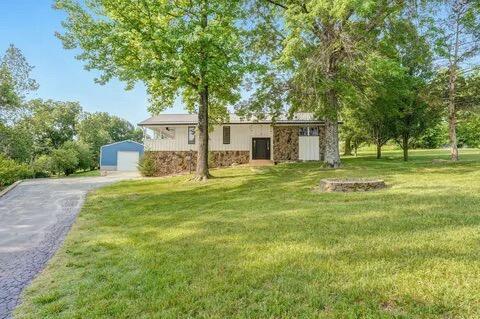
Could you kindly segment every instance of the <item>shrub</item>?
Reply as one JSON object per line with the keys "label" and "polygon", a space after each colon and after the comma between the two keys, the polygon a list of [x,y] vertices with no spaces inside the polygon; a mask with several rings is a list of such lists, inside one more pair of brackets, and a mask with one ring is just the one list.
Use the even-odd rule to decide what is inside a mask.
{"label": "shrub", "polygon": [[141,174],[146,177],[151,177],[155,175],[155,170],[156,172],[155,166],[155,162],[153,158],[149,156],[144,155],[140,160],[138,166],[138,168]]}
{"label": "shrub", "polygon": [[413,145],[414,148],[420,148],[433,149],[441,147],[448,143],[448,125],[442,122],[432,127],[427,128],[423,134]]}
{"label": "shrub", "polygon": [[52,169],[52,160],[50,156],[46,155],[42,155],[36,159],[35,160],[32,164],[32,168],[34,173],[34,176],[38,178],[44,177],[48,177],[51,175]]}
{"label": "shrub", "polygon": [[30,178],[33,176],[33,171],[26,164],[22,164],[18,163],[13,160],[7,158],[0,154],[0,187],[7,186],[21,179]]}
{"label": "shrub", "polygon": [[473,113],[469,112],[465,112],[459,116],[458,130],[458,142],[459,146],[464,147],[480,148],[480,115]]}
{"label": "shrub", "polygon": [[84,143],[80,142],[72,141],[67,141],[62,145],[61,149],[71,150],[71,151],[75,152],[76,156],[78,160],[78,164],[77,168],[84,170],[91,169],[94,164],[93,159],[93,155],[88,145]]}
{"label": "shrub", "polygon": [[75,172],[77,169],[79,162],[76,151],[72,149],[66,148],[61,148],[54,150],[51,154],[51,172],[56,174],[63,173],[67,176]]}
{"label": "shrub", "polygon": [[79,161],[78,168],[84,170],[89,170],[93,168],[94,166],[93,154],[90,149],[90,147],[86,144],[79,142],[77,142],[78,152],[78,157]]}

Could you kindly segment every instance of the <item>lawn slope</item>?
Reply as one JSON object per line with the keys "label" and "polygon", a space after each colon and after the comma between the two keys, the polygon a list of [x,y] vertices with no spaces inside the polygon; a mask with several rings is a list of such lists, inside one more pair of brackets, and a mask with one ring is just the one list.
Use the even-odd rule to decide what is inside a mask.
{"label": "lawn slope", "polygon": [[[417,151],[412,153],[412,161],[404,164],[398,152],[387,152],[384,159],[379,161],[370,156],[344,159],[344,167],[335,171],[322,168],[316,163],[291,164],[260,168],[239,167],[212,171],[215,178],[205,183],[192,183],[185,177],[124,182],[107,187],[91,194],[64,245],[24,295],[24,303],[15,311],[16,318],[290,318],[413,318],[480,317],[480,155],[478,151],[464,151],[461,163],[432,163],[433,158],[448,158],[445,151]],[[370,193],[330,194],[311,191],[322,177],[383,177],[389,185],[388,189]]]}

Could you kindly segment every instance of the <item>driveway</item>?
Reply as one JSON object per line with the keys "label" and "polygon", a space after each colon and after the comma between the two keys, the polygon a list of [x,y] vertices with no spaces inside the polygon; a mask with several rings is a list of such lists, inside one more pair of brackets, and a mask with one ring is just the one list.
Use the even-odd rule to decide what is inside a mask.
{"label": "driveway", "polygon": [[131,176],[116,175],[107,177],[97,177],[31,180],[23,182],[0,199],[0,319],[10,318],[11,312],[19,302],[19,297],[22,291],[45,265],[63,241],[78,213],[88,191],[105,185],[131,177]]}

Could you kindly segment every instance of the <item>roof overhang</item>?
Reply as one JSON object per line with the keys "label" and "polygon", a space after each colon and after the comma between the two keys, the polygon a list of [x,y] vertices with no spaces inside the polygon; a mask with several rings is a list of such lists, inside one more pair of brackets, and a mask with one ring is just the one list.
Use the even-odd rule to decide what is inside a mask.
{"label": "roof overhang", "polygon": [[[257,122],[226,122],[215,125],[253,125],[257,124],[262,125],[285,126],[300,125],[324,125],[326,121],[304,121],[300,122],[296,121],[287,122],[289,121],[273,122],[267,121],[263,122],[262,120]],[[193,126],[199,124],[196,122],[158,122],[154,123],[139,123],[138,126],[144,127],[167,126]]]}

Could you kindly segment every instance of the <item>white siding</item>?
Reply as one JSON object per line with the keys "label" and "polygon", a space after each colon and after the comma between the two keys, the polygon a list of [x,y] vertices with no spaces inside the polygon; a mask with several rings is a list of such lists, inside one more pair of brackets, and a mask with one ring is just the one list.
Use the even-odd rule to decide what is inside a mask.
{"label": "white siding", "polygon": [[308,160],[316,161],[320,160],[319,137],[320,136],[300,136],[299,139],[299,159],[301,160],[310,161]]}
{"label": "white siding", "polygon": [[196,150],[196,144],[188,144],[188,126],[174,126],[175,130],[175,139],[147,139],[144,141],[145,151],[183,151]]}
{"label": "white siding", "polygon": [[[252,138],[259,137],[267,137],[271,138],[272,145],[271,150],[273,149],[273,127],[268,124],[239,124],[235,125],[225,125],[230,127],[230,144],[223,144],[223,126],[215,126],[214,130],[210,133],[209,148],[212,151],[234,150],[247,151],[251,151]],[[175,126],[175,138],[170,140],[162,140],[158,139],[150,140],[146,139],[144,142],[145,150],[150,151],[182,151],[197,150],[197,144],[188,144],[188,126]],[[198,136],[196,136],[196,143],[198,143]]]}

